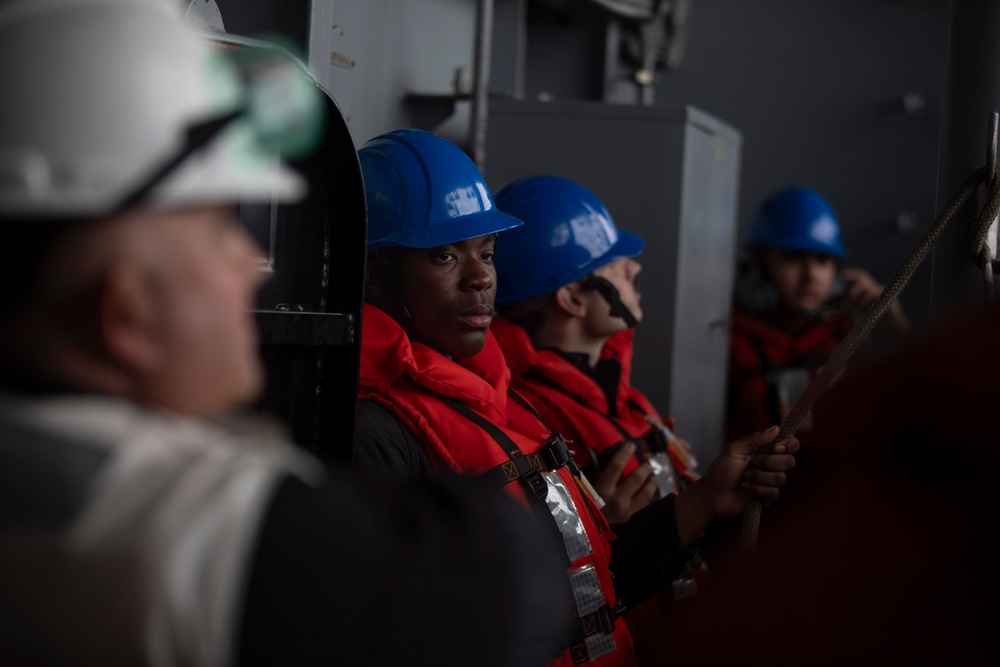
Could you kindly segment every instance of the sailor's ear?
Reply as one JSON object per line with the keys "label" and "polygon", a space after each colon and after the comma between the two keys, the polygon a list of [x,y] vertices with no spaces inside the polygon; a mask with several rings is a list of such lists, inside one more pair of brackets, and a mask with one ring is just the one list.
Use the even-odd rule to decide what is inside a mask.
{"label": "sailor's ear", "polygon": [[582,288],[578,281],[559,288],[553,295],[553,304],[559,309],[568,315],[576,317],[584,317],[587,312],[587,300],[582,297]]}
{"label": "sailor's ear", "polygon": [[100,282],[97,295],[98,309],[98,331],[104,347],[113,360],[134,373],[144,374],[155,372],[164,358],[163,342],[159,334],[160,329],[154,313],[155,296],[148,293],[149,280],[144,280],[137,267],[126,264],[116,264],[109,268]]}

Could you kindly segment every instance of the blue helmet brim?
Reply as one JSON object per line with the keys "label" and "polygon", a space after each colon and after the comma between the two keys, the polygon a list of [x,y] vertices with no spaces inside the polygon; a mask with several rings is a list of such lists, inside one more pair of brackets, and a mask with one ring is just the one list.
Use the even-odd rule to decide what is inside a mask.
{"label": "blue helmet brim", "polygon": [[640,254],[644,248],[644,240],[639,236],[630,232],[618,231],[619,238],[607,255],[607,261],[602,262],[602,265],[621,258],[629,258],[634,257]]}
{"label": "blue helmet brim", "polygon": [[[644,248],[644,240],[636,234],[618,230],[618,239],[610,249],[598,258],[592,260],[554,279],[552,283],[538,288],[517,294],[504,294],[502,290],[497,292],[496,305],[500,309],[534,298],[554,292],[561,287],[586,277],[595,270],[618,259],[635,257],[641,253]],[[498,252],[503,252],[502,246]],[[498,281],[502,279],[498,275]]]}
{"label": "blue helmet brim", "polygon": [[428,229],[420,230],[420,234],[410,233],[399,234],[368,244],[369,250],[389,246],[420,248],[429,248],[463,241],[500,232],[520,226],[524,223],[519,219],[495,208],[475,215],[467,215],[456,219],[451,223],[437,225]]}

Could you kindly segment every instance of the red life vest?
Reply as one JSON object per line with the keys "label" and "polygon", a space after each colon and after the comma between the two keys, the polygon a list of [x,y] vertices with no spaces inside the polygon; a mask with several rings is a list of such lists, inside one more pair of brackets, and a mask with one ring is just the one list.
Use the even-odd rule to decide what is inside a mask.
{"label": "red life vest", "polygon": [[[612,407],[604,390],[595,378],[583,371],[556,351],[536,348],[523,328],[503,318],[494,318],[491,329],[503,351],[512,374],[511,384],[534,405],[549,426],[566,437],[578,463],[596,476],[621,445],[629,439],[638,445],[636,454],[625,467],[623,476],[630,474],[648,457],[667,448],[673,469],[657,476],[662,494],[678,493],[683,486],[697,478],[693,471],[687,469],[675,445],[669,444],[660,427],[664,420],[645,396],[630,384],[633,349],[633,329],[613,335],[602,348],[601,359],[619,363],[620,370]],[[675,598],[693,595],[708,580],[708,569],[699,558],[679,577],[659,594],[629,611],[624,618],[632,631],[640,662],[652,650],[659,650],[663,629],[674,611]],[[673,422],[666,422],[672,430]]]}
{"label": "red life vest", "polygon": [[788,369],[806,369],[810,376],[824,364],[853,327],[852,321],[845,317],[825,322],[811,322],[794,335],[777,328],[766,320],[737,307],[732,314],[731,326],[728,381],[727,440],[731,441],[780,423],[785,416],[779,402],[775,380],[777,374]]}
{"label": "red life vest", "polygon": [[[510,372],[495,338],[488,333],[484,349],[476,355],[452,360],[425,345],[411,342],[402,328],[390,316],[370,304],[365,307],[359,379],[359,398],[378,401],[403,423],[422,446],[433,468],[477,474],[489,473],[512,461],[507,452],[480,426],[458,412],[447,401],[456,400],[503,432],[527,459],[539,452],[551,434],[528,407],[508,398]],[[579,615],[599,620],[597,612],[586,611],[597,602],[602,609],[617,604],[609,565],[613,535],[599,510],[589,501],[566,466],[545,474],[550,499],[557,488],[572,502],[571,520],[582,528],[582,535],[566,542],[570,565],[567,572],[576,597]],[[585,642],[574,645],[552,665],[586,664],[601,667],[635,665],[632,639],[624,622],[613,622],[613,631],[588,634]],[[507,484],[506,488],[527,503],[528,499],[519,484]],[[589,603],[583,597],[588,594],[593,597]]]}
{"label": "red life vest", "polygon": [[[650,452],[656,452],[666,448],[681,485],[695,480],[694,470],[688,470],[680,452],[667,442],[660,425],[673,429],[672,420],[664,420],[644,395],[630,384],[633,350],[632,329],[613,335],[602,348],[601,359],[620,363],[619,381],[614,396],[614,417],[610,413],[607,395],[596,380],[554,350],[536,349],[523,328],[503,318],[494,318],[491,329],[502,349],[512,374],[511,385],[532,403],[552,430],[562,433],[567,440],[578,464],[593,475],[600,471],[613,453],[628,439],[638,443],[637,456],[626,465],[624,477],[635,470]],[[676,493],[676,488],[664,491]]]}

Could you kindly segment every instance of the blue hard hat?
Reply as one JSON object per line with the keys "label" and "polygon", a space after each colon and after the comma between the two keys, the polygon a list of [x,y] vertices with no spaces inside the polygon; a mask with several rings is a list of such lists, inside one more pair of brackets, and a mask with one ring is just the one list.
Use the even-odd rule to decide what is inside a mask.
{"label": "blue hard hat", "polygon": [[758,209],[752,221],[748,243],[748,247],[764,247],[822,254],[845,258],[847,252],[841,240],[840,228],[837,216],[829,202],[816,191],[804,186],[797,186],[782,190],[765,200]]}
{"label": "blue hard hat", "polygon": [[420,130],[406,129],[383,134],[367,142],[359,151],[368,208],[368,249],[390,246],[427,248],[499,232],[522,224],[520,220],[500,212],[496,207],[482,174],[470,158],[456,145],[431,133]]}
{"label": "blue hard hat", "polygon": [[618,230],[607,208],[591,191],[576,182],[556,176],[535,176],[511,183],[496,193],[496,203],[501,210],[522,220],[524,225],[505,234],[496,254],[497,286],[496,306],[501,308],[552,292],[561,287],[586,276],[599,267],[620,258],[633,257],[642,251],[644,243],[639,236]]}

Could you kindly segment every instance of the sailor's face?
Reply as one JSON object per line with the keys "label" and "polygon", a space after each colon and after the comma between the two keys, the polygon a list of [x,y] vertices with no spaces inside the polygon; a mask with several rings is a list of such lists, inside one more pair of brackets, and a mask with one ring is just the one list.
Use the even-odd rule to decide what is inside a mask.
{"label": "sailor's face", "polygon": [[835,257],[827,255],[772,249],[766,252],[767,272],[778,293],[782,308],[794,313],[805,313],[819,309],[830,299],[837,270]]}
{"label": "sailor's face", "polygon": [[258,248],[237,222],[230,209],[221,207],[204,207],[164,213],[156,228],[157,260],[150,270],[150,306],[157,325],[162,357],[150,386],[155,390],[157,402],[185,413],[210,414],[226,410],[255,398],[263,387],[263,376],[255,325],[251,311],[256,293],[264,278],[258,259]]}
{"label": "sailor's face", "polygon": [[397,315],[412,339],[451,357],[471,356],[481,351],[485,343],[487,332],[493,319],[496,276],[493,262],[497,235],[488,235],[463,241],[425,249],[399,248],[393,253],[395,274],[405,303],[412,319]]}

